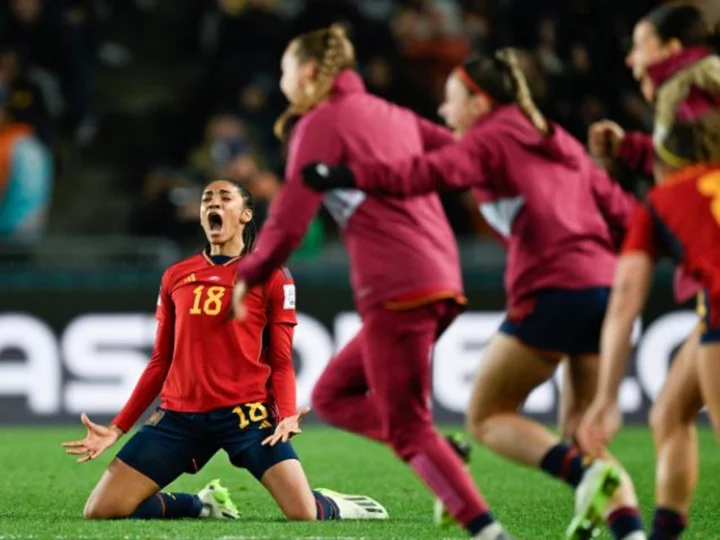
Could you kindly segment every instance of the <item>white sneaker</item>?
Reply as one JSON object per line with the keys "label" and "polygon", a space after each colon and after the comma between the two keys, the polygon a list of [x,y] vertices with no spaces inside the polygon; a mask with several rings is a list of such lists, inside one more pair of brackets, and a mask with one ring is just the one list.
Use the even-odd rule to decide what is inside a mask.
{"label": "white sneaker", "polygon": [[206,517],[218,519],[238,519],[239,513],[231,498],[228,489],[220,485],[220,480],[216,479],[209,483],[197,494],[203,505],[200,517]]}
{"label": "white sneaker", "polygon": [[443,503],[441,499],[436,498],[434,504],[434,522],[436,526],[441,527],[448,527],[454,524],[456,522],[454,520],[447,510]]}
{"label": "white sneaker", "polygon": [[621,473],[619,469],[609,462],[601,460],[595,460],[585,472],[582,479],[575,492],[575,515],[566,532],[566,538],[570,540],[576,539],[593,538],[599,535],[604,523],[605,511],[612,496],[619,486],[621,479]]}
{"label": "white sneaker", "polygon": [[496,521],[482,529],[479,533],[472,537],[475,540],[513,540],[512,536],[508,533],[500,523]]}
{"label": "white sneaker", "polygon": [[621,539],[624,540],[647,540],[647,536],[645,532],[643,531],[635,531],[626,536]]}
{"label": "white sneaker", "polygon": [[320,493],[335,503],[339,510],[339,515],[340,519],[348,519],[352,520],[371,519],[388,520],[389,516],[387,511],[380,503],[373,499],[363,495],[342,494],[328,489],[315,489]]}

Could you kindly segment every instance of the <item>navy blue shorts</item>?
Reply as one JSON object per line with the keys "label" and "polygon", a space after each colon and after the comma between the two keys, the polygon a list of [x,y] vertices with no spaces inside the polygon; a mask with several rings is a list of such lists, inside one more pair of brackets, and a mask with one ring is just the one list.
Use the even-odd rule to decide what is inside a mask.
{"label": "navy blue shorts", "polygon": [[267,407],[260,403],[251,403],[232,408],[225,408],[206,413],[185,413],[158,409],[145,424],[123,447],[117,455],[120,460],[156,482],[161,488],[169,484],[184,473],[197,473],[221,448],[225,451],[233,465],[246,469],[259,480],[267,470],[276,464],[285,460],[298,458],[290,443],[279,442],[274,446],[262,446],[261,442],[273,433],[275,428],[269,417]]}
{"label": "navy blue shorts", "polygon": [[559,289],[550,289],[539,291],[512,308],[500,328],[500,332],[516,338],[526,346],[557,356],[592,354],[598,353],[602,325],[610,295],[610,290],[607,286],[575,290]]}
{"label": "navy blue shorts", "polygon": [[720,303],[716,301],[711,302],[709,293],[706,289],[698,294],[698,313],[701,317],[702,333],[699,341],[704,344],[715,343],[720,343]]}

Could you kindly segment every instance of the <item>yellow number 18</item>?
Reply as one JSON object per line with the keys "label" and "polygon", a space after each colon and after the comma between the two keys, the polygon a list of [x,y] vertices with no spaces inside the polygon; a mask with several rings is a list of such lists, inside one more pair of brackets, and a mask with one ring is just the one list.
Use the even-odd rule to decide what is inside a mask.
{"label": "yellow number 18", "polygon": [[202,285],[197,287],[193,290],[194,296],[194,302],[189,314],[198,315],[202,313],[213,316],[218,314],[222,308],[222,299],[225,293],[225,288],[220,286],[212,286],[207,289],[207,296],[201,310],[200,306],[205,286]]}
{"label": "yellow number 18", "polygon": [[720,223],[720,172],[716,171],[702,176],[698,181],[697,185],[699,192],[703,195],[712,197],[711,207],[711,211],[717,222]]}

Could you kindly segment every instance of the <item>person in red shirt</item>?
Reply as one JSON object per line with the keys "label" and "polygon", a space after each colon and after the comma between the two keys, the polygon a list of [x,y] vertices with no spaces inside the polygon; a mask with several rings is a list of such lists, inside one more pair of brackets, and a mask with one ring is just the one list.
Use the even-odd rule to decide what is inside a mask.
{"label": "person in red shirt", "polygon": [[[698,374],[695,364],[701,333],[699,324],[671,360],[667,378],[650,411],[650,422],[653,434],[656,457],[656,482],[655,499],[658,518],[654,520],[654,528],[659,530],[665,527],[665,523],[676,524],[676,529],[681,528],[691,502],[692,488],[697,478],[697,413],[701,407]],[[652,103],[654,90],[645,80],[646,66],[666,59],[689,48],[698,59],[711,53],[704,45],[709,41],[709,30],[699,9],[693,5],[671,3],[656,10],[637,23],[633,33],[632,48],[626,58],[626,63],[632,70],[646,99]],[[591,154],[608,168],[619,162],[637,174],[652,177],[655,159],[652,135],[638,132],[626,132],[616,123],[605,119],[589,128],[589,146]],[[698,312],[702,317],[701,286],[684,271],[682,267],[677,267],[674,276],[673,289],[676,302],[682,304],[697,296]]]}
{"label": "person in red shirt", "polygon": [[[317,188],[358,188],[369,195],[378,194],[411,197],[441,190],[472,189],[481,211],[509,249],[505,280],[509,312],[497,335],[490,342],[476,380],[468,414],[468,427],[475,438],[503,456],[541,469],[569,484],[576,492],[576,515],[566,533],[570,538],[589,533],[607,521],[616,538],[644,538],[632,483],[618,468],[604,460],[593,460],[563,439],[572,441],[578,424],[595,391],[600,330],[615,266],[618,240],[623,235],[634,201],[591,161],[582,145],[557,125],[549,122],[533,105],[526,74],[532,67],[519,50],[505,49],[494,58],[475,58],[456,68],[446,83],[446,98],[439,112],[456,132],[458,143],[401,161],[352,163],[349,168],[310,165],[303,170],[306,182]],[[551,377],[563,359],[568,359],[565,391],[561,401],[562,437],[518,413],[531,392]],[[623,488],[611,504],[608,497],[622,480]]]}
{"label": "person in red shirt", "polygon": [[239,515],[226,490],[215,480],[196,495],[160,491],[184,473],[196,474],[222,448],[234,466],[246,469],[265,486],[289,520],[358,519],[387,519],[387,513],[379,503],[367,497],[312,490],[288,438],[297,433],[306,409],[296,412],[296,393],[292,357],[292,340],[296,323],[294,282],[286,268],[275,269],[246,293],[247,318],[241,323],[231,317],[230,299],[235,277],[235,264],[252,251],[256,233],[253,218],[253,200],[248,190],[236,183],[220,179],[209,184],[202,194],[201,222],[209,243],[204,251],[168,267],[162,278],[157,307],[158,328],[152,357],[125,406],[108,427],[98,425],[81,415],[88,432],[83,440],[63,444],[69,454],[80,455],[78,463],[95,459],[122,437],[160,393],[161,405],[143,427],[128,441],[112,461],[85,504],[86,519],[196,517],[235,518]]}
{"label": "person in red shirt", "polygon": [[454,519],[476,538],[496,540],[507,538],[504,528],[494,519],[458,455],[432,425],[431,398],[431,358],[434,343],[463,309],[464,300],[457,245],[436,193],[405,200],[368,196],[358,190],[339,190],[319,196],[303,184],[300,171],[309,162],[356,163],[370,158],[388,160],[407,158],[452,142],[452,134],[410,112],[367,93],[355,67],[353,47],[340,26],[335,25],[293,39],[283,54],[281,88],[291,105],[278,122],[279,133],[289,118],[299,118],[290,135],[285,185],[275,199],[259,239],[257,250],[238,263],[234,305],[239,318],[249,309],[244,304],[248,289],[267,278],[273,268],[283,263],[300,243],[311,220],[323,202],[338,223],[350,257],[352,289],[364,325],[359,333],[328,365],[313,390],[312,403],[319,416],[331,424],[389,445],[446,505]]}
{"label": "person in red shirt", "polygon": [[[671,4],[653,11],[636,25],[632,61],[634,71],[655,103],[656,115],[653,142],[655,156],[655,186],[644,203],[635,210],[616,273],[610,305],[603,329],[600,377],[596,396],[581,425],[579,436],[584,446],[594,454],[601,453],[620,426],[621,416],[617,406],[618,390],[629,354],[632,320],[644,309],[650,286],[654,261],[661,256],[671,256],[679,266],[705,288],[702,322],[671,367],[651,417],[658,452],[656,508],[653,523],[653,539],[678,538],[687,525],[687,514],[697,480],[698,446],[695,421],[703,405],[707,405],[713,427],[720,437],[720,379],[717,368],[720,357],[720,214],[717,203],[720,190],[720,59],[706,47],[682,47],[679,39],[664,41],[661,31],[682,7]],[[680,34],[690,31],[709,33],[696,11],[696,24],[678,23],[676,31]]]}

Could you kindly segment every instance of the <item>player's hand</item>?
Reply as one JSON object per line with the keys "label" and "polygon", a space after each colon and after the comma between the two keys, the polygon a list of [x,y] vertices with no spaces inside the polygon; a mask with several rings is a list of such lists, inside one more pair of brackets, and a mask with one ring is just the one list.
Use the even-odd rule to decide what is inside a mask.
{"label": "player's hand", "polygon": [[622,415],[619,409],[616,401],[609,402],[604,400],[595,400],[590,406],[580,423],[577,438],[581,448],[590,455],[596,458],[601,458],[605,456],[607,446],[618,431],[622,424]]}
{"label": "player's hand", "polygon": [[232,305],[233,313],[236,320],[243,321],[247,315],[247,309],[244,303],[244,298],[247,291],[247,284],[243,281],[238,281],[235,285],[233,290]]}
{"label": "player's hand", "polygon": [[604,120],[595,123],[590,126],[588,134],[589,146],[589,152],[594,158],[607,161],[612,159],[617,155],[620,145],[625,136],[625,131],[616,123],[608,120]]}
{"label": "player's hand", "polygon": [[102,454],[105,450],[111,446],[121,437],[122,433],[118,428],[102,426],[94,423],[88,417],[85,413],[81,413],[81,420],[87,430],[86,436],[83,440],[61,443],[66,450],[66,454],[77,455],[81,456],[76,460],[79,464],[96,458]]}
{"label": "player's hand", "polygon": [[279,442],[286,442],[293,436],[302,432],[300,425],[306,415],[311,411],[306,407],[300,409],[296,415],[288,417],[281,421],[276,428],[275,433],[262,441],[262,445],[268,445],[273,446]]}
{"label": "player's hand", "polygon": [[317,162],[306,165],[301,171],[304,182],[315,191],[322,192],[342,188],[355,188],[355,179],[351,170],[343,166],[330,166],[324,163]]}

